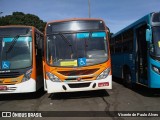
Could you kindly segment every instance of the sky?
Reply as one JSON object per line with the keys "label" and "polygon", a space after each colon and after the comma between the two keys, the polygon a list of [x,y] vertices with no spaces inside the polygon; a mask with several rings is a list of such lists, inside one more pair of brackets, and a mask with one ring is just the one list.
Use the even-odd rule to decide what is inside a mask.
{"label": "sky", "polygon": [[[48,22],[54,20],[59,20],[71,18],[87,18],[89,17],[88,10],[88,0],[0,0],[0,12],[3,12],[0,16],[11,15],[13,11],[14,12],[18,11],[19,12],[23,12],[26,14],[28,13],[37,15],[41,19],[44,21]],[[111,32],[115,33],[142,17],[149,13],[153,12],[157,12],[160,11],[160,0],[90,0],[90,4],[91,18],[99,18],[103,19],[108,27],[110,28]]]}

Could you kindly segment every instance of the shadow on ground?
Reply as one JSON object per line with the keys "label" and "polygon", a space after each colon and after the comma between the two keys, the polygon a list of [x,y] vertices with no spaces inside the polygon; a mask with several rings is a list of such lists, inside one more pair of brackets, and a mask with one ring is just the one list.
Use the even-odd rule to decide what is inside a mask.
{"label": "shadow on ground", "polygon": [[41,88],[41,89],[34,93],[23,93],[9,94],[0,94],[0,101],[4,101],[4,100],[6,101],[9,100],[7,101],[12,100],[19,100],[32,99],[36,99],[42,97],[46,92],[45,93],[43,88]]}
{"label": "shadow on ground", "polygon": [[59,93],[50,94],[49,98],[51,98],[53,100],[70,99],[76,99],[87,98],[100,97],[104,97],[109,96],[108,92],[105,90],[96,90],[94,91],[89,91],[77,92],[73,92]]}
{"label": "shadow on ground", "polygon": [[[148,88],[144,86],[136,84],[136,86],[135,84],[133,88],[127,88],[126,86],[127,89],[131,89],[133,91],[146,97],[160,97],[160,89],[154,89]],[[119,78],[113,77],[113,81],[119,84],[123,85],[125,87],[124,85],[123,84],[123,80]]]}

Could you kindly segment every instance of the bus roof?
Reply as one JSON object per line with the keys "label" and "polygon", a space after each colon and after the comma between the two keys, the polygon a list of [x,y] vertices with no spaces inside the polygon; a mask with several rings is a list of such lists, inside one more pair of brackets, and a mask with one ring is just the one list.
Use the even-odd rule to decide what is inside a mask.
{"label": "bus roof", "polygon": [[0,28],[5,28],[18,27],[26,27],[30,28],[34,27],[35,28],[34,26],[20,25],[3,25],[5,26],[0,26]]}
{"label": "bus roof", "polygon": [[99,20],[105,22],[101,19],[95,18],[71,18],[71,19],[57,20],[52,21],[48,22],[47,22],[46,26],[49,24],[56,22],[65,22],[70,21],[83,20]]}
{"label": "bus roof", "polygon": [[37,29],[37,28],[33,26],[21,25],[6,25],[4,26],[0,26],[0,28],[10,28],[14,27],[21,28],[30,28],[35,29],[42,34],[44,34],[42,32]]}
{"label": "bus roof", "polygon": [[46,30],[48,25],[54,23],[64,22],[73,21],[79,21],[77,20],[84,21],[90,21],[88,20],[95,21],[93,20],[97,21],[96,20],[98,21],[102,21],[104,24],[106,29],[109,31],[109,29],[106,25],[106,24],[103,19],[97,18],[70,18],[70,19],[56,20],[55,20],[48,22],[47,23],[45,27],[45,32]]}
{"label": "bus roof", "polygon": [[124,28],[111,36],[114,37],[120,34],[129,29],[134,28],[134,26],[138,27],[136,26],[139,25],[141,23],[145,22],[150,24],[150,18],[152,13],[150,13],[148,14],[143,17],[139,19],[133,23]]}

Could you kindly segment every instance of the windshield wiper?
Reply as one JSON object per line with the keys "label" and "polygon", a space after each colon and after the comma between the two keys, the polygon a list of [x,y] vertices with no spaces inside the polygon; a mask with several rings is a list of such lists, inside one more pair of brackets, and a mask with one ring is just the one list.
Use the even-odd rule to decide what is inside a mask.
{"label": "windshield wiper", "polygon": [[7,50],[6,51],[6,58],[7,60],[7,55],[13,48],[17,41],[19,37],[19,35],[16,35],[13,39],[11,44]]}
{"label": "windshield wiper", "polygon": [[73,49],[72,45],[66,37],[61,33],[58,34],[64,39],[62,40],[66,40],[65,41],[69,46],[70,48],[71,46],[72,55],[73,53]]}
{"label": "windshield wiper", "polygon": [[64,41],[65,39],[65,43],[66,41],[68,45],[71,46],[72,46],[72,45],[66,37],[61,33],[58,34],[63,38]]}

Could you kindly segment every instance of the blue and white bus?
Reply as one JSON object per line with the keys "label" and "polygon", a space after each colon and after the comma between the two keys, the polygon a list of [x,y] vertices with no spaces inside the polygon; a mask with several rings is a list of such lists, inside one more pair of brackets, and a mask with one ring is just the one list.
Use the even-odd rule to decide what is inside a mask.
{"label": "blue and white bus", "polygon": [[160,12],[156,12],[158,13],[151,13],[143,17],[125,28],[121,30],[117,33],[113,35],[111,40],[110,43],[112,62],[113,77],[114,76],[120,78],[122,78],[125,84],[129,87],[131,87],[134,83],[143,85],[148,87],[149,88],[160,88]]}

